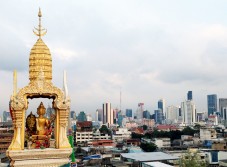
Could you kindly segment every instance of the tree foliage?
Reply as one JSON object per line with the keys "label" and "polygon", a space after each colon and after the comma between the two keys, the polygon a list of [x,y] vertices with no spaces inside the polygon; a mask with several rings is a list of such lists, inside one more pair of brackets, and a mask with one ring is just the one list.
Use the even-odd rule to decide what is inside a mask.
{"label": "tree foliage", "polygon": [[107,134],[111,134],[111,132],[106,125],[102,125],[100,129],[99,128],[100,133]]}
{"label": "tree foliage", "polygon": [[136,132],[132,132],[131,134],[131,138],[134,139],[140,139],[144,137],[144,135],[135,133]]}
{"label": "tree foliage", "polygon": [[148,128],[148,126],[147,125],[143,125],[143,130],[147,130]]}
{"label": "tree foliage", "polygon": [[185,135],[189,135],[193,136],[195,133],[199,132],[199,130],[195,130],[191,128],[188,126],[186,127],[182,130],[182,133]]}
{"label": "tree foliage", "polygon": [[192,153],[188,151],[183,155],[182,156],[180,160],[180,167],[206,167],[207,165],[206,161],[200,157],[199,152],[196,152]]}
{"label": "tree foliage", "polygon": [[189,135],[193,136],[194,134],[199,132],[199,130],[195,130],[189,127],[185,127],[182,131],[177,130],[173,131],[158,131],[157,129],[152,132],[147,133],[144,135],[133,133],[132,132],[132,137],[133,139],[150,138],[148,139],[155,138],[162,138],[166,137],[171,139],[172,141],[176,139],[180,139],[181,137],[181,135]]}
{"label": "tree foliage", "polygon": [[152,152],[156,150],[157,148],[157,146],[153,143],[141,143],[140,147],[143,151],[148,152]]}

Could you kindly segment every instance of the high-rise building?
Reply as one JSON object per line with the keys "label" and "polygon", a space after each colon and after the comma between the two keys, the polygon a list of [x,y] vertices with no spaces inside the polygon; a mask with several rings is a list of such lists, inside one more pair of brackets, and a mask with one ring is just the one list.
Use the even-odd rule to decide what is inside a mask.
{"label": "high-rise building", "polygon": [[227,127],[227,107],[223,107],[223,111],[222,115],[223,113],[222,117],[222,121],[225,127]]}
{"label": "high-rise building", "polygon": [[160,99],[158,102],[158,109],[162,110],[164,118],[164,120],[166,116],[165,105],[165,100],[164,99]]}
{"label": "high-rise building", "polygon": [[219,110],[222,120],[224,117],[224,108],[226,108],[227,106],[227,98],[219,98]]}
{"label": "high-rise building", "polygon": [[192,91],[188,91],[187,96],[187,100],[193,100]]}
{"label": "high-rise building", "polygon": [[208,116],[211,115],[213,115],[215,111],[216,113],[217,111],[217,95],[215,94],[210,94],[212,95],[207,95],[207,100],[208,112]]}
{"label": "high-rise building", "polygon": [[162,124],[164,119],[163,113],[164,112],[160,109],[154,111],[155,116],[155,120],[156,124]]}
{"label": "high-rise building", "polygon": [[148,119],[150,119],[150,112],[146,110],[143,112],[143,118]]}
{"label": "high-rise building", "polygon": [[142,119],[143,118],[144,104],[145,103],[138,103],[138,107],[136,113],[136,118],[138,119]]}
{"label": "high-rise building", "polygon": [[122,124],[124,117],[121,111],[118,111],[117,116],[117,123],[121,128],[122,126]]}
{"label": "high-rise building", "polygon": [[3,122],[7,122],[12,120],[10,114],[10,112],[6,111],[4,111],[3,114]]}
{"label": "high-rise building", "polygon": [[201,121],[205,120],[205,113],[203,112],[196,112],[197,118],[197,122],[201,122]]}
{"label": "high-rise building", "polygon": [[197,118],[196,117],[196,113],[195,104],[192,102],[194,101],[188,100],[181,103],[181,105],[182,122],[183,123],[187,125],[190,125],[196,122]]}
{"label": "high-rise building", "polygon": [[81,111],[78,115],[77,120],[78,122],[82,122],[87,121],[87,119],[86,115],[84,111]]}
{"label": "high-rise building", "polygon": [[103,109],[99,109],[95,110],[98,111],[98,121],[99,121],[103,122]]}
{"label": "high-rise building", "polygon": [[114,124],[117,123],[118,114],[119,110],[118,108],[114,109],[113,110],[113,114]]}
{"label": "high-rise building", "polygon": [[166,120],[167,120],[172,123],[176,123],[178,119],[179,107],[175,106],[168,106],[166,112]]}
{"label": "high-rise building", "polygon": [[92,121],[93,120],[91,114],[86,114],[86,117],[87,121]]}
{"label": "high-rise building", "polygon": [[76,115],[75,111],[70,111],[70,118],[74,119],[75,117],[75,113]]}
{"label": "high-rise building", "polygon": [[131,117],[132,119],[132,109],[126,109],[126,117]]}
{"label": "high-rise building", "polygon": [[114,123],[113,113],[113,109],[111,107],[111,103],[103,103],[103,124],[109,123],[107,124],[110,125]]}
{"label": "high-rise building", "polygon": [[223,107],[223,115],[222,119],[226,121],[227,121],[227,107]]}
{"label": "high-rise building", "polygon": [[46,110],[46,117],[49,118],[50,118],[52,114],[55,114],[55,112],[54,108],[51,108],[49,104],[48,107]]}

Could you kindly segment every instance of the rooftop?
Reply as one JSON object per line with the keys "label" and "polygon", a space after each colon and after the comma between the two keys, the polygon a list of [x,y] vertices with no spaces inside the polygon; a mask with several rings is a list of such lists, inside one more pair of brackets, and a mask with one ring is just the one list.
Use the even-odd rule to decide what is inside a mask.
{"label": "rooftop", "polygon": [[152,167],[173,167],[173,166],[159,162],[147,162],[142,164],[148,165]]}
{"label": "rooftop", "polygon": [[155,161],[170,160],[175,160],[180,159],[176,156],[175,156],[161,152],[148,152],[144,153],[122,153],[121,156],[125,158],[132,159],[136,161],[145,162]]}

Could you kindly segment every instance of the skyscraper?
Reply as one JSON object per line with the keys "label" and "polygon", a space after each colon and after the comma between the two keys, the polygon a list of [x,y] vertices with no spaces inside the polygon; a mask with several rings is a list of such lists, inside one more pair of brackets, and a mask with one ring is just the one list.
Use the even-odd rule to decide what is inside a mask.
{"label": "skyscraper", "polygon": [[49,118],[50,118],[52,114],[55,114],[55,112],[54,108],[51,108],[49,104],[48,107],[46,110],[46,117]]}
{"label": "skyscraper", "polygon": [[7,122],[12,120],[10,114],[10,112],[6,111],[4,111],[3,114],[3,122]]}
{"label": "skyscraper", "polygon": [[126,117],[131,117],[132,119],[132,109],[126,109]]}
{"label": "skyscraper", "polygon": [[143,111],[143,118],[148,119],[150,119],[150,112],[148,110],[144,110],[146,111]]}
{"label": "skyscraper", "polygon": [[77,120],[78,122],[82,122],[87,121],[87,119],[86,115],[84,111],[81,111],[78,115]]}
{"label": "skyscraper", "polygon": [[225,127],[227,127],[227,107],[223,107],[223,111],[222,115],[223,113],[222,117],[222,121]]}
{"label": "skyscraper", "polygon": [[166,116],[165,105],[165,100],[164,99],[160,99],[158,102],[158,109],[162,110],[164,118],[164,120]]}
{"label": "skyscraper", "polygon": [[119,111],[117,115],[118,115],[117,118],[118,116],[117,123],[121,128],[122,126],[122,124],[124,116],[123,116],[121,111]]}
{"label": "skyscraper", "polygon": [[118,115],[119,110],[120,109],[117,108],[113,109],[113,116],[114,124],[117,123]]}
{"label": "skyscraper", "polygon": [[187,125],[195,123],[197,119],[196,118],[196,113],[195,104],[192,102],[194,101],[188,100],[181,103],[181,105],[182,123],[186,124]]}
{"label": "skyscraper", "polygon": [[192,95],[192,91],[188,91],[187,96],[187,100],[192,100],[193,99]]}
{"label": "skyscraper", "polygon": [[227,108],[227,98],[219,98],[219,111],[221,115],[222,120],[224,116],[224,108]]}
{"label": "skyscraper", "polygon": [[103,122],[104,124],[108,123],[108,125],[110,125],[114,123],[114,120],[113,115],[114,117],[113,113],[113,109],[111,109],[111,103],[103,103]]}
{"label": "skyscraper", "polygon": [[154,111],[155,119],[156,124],[162,124],[163,120],[164,120],[163,117],[163,113],[161,109],[156,110]]}
{"label": "skyscraper", "polygon": [[138,119],[142,119],[143,118],[144,104],[145,103],[138,103],[138,107],[136,113],[137,120]]}
{"label": "skyscraper", "polygon": [[214,114],[214,112],[217,112],[217,95],[215,94],[210,94],[212,95],[207,95],[207,100],[208,112],[208,116],[212,114]]}
{"label": "skyscraper", "polygon": [[178,119],[179,107],[175,106],[168,106],[166,112],[166,120],[173,122],[171,123],[176,123]]}
{"label": "skyscraper", "polygon": [[223,117],[222,115],[223,120],[225,120],[226,122],[227,118],[227,107],[223,107]]}
{"label": "skyscraper", "polygon": [[75,113],[76,115],[75,111],[70,111],[70,118],[74,119],[75,117]]}

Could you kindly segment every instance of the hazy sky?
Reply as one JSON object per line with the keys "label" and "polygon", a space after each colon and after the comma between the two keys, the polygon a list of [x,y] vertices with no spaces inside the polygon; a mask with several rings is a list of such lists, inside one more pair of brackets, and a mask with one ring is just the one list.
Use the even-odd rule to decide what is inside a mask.
{"label": "hazy sky", "polygon": [[[161,98],[166,99],[166,105],[179,105],[186,98],[187,90],[192,90],[195,103],[198,111],[206,111],[206,95],[215,93],[220,97],[227,97],[227,1],[221,0],[184,0],[108,0],[69,0],[65,1],[59,0],[19,0],[1,1],[0,10],[0,77],[0,87],[1,91],[0,102],[0,111],[8,110],[8,104],[12,90],[12,78],[14,69],[18,69],[18,87],[22,88],[28,84],[28,63],[30,50],[38,38],[33,35],[32,29],[38,25],[37,9],[41,6],[43,25],[49,31],[43,39],[51,51],[53,62],[53,83],[62,89],[63,77],[63,70],[67,70],[69,92],[71,99],[71,110],[94,113],[97,108],[101,108],[103,102],[111,102],[114,108],[120,106],[120,89],[122,93],[122,109],[132,108],[134,112],[139,102],[145,102],[145,109],[152,111],[157,108],[157,101]],[[31,111],[38,107],[33,99],[30,103]]]}

